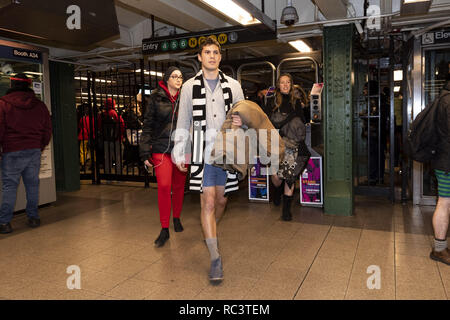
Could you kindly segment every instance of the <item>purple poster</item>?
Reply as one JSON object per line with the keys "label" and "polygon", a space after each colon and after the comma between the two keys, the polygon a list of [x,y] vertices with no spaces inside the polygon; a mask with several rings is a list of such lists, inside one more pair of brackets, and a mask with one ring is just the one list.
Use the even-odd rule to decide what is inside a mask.
{"label": "purple poster", "polygon": [[305,170],[302,174],[300,178],[300,200],[301,204],[310,205],[323,205],[322,180],[322,157],[311,157]]}
{"label": "purple poster", "polygon": [[268,176],[265,174],[266,170],[266,166],[263,165],[262,166],[258,158],[256,165],[250,165],[249,170],[249,200],[264,201],[268,202],[269,198],[268,191]]}

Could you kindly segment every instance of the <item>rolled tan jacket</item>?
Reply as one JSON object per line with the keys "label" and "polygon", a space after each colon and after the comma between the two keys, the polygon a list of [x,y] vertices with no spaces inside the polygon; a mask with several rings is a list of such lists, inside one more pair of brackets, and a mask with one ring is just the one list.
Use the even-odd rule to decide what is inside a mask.
{"label": "rolled tan jacket", "polygon": [[[251,157],[253,160],[255,155],[262,155],[262,164],[270,165],[275,161],[281,163],[284,157],[285,147],[283,140],[263,110],[254,102],[247,100],[243,100],[236,103],[228,113],[219,133],[217,135],[211,154],[211,164],[229,171],[238,173],[239,180],[241,180],[246,176]],[[232,115],[236,114],[241,117],[243,125],[240,127],[232,125]],[[274,166],[272,174],[276,173],[276,167]],[[261,135],[262,131],[266,131],[267,135]],[[254,159],[251,163],[255,163]]]}

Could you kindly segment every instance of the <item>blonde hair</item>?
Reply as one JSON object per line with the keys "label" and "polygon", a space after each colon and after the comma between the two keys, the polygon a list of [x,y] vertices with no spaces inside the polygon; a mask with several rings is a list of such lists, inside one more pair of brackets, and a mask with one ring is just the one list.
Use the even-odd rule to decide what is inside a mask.
{"label": "blonde hair", "polygon": [[280,75],[277,81],[277,83],[275,93],[275,106],[272,111],[275,111],[280,108],[280,107],[282,103],[282,94],[280,88],[280,81],[282,77],[288,77],[290,80],[291,84],[289,93],[288,93],[290,97],[290,102],[292,106],[293,109],[295,109],[295,103],[297,99],[296,98],[294,94],[294,87],[293,78],[289,73],[285,73]]}

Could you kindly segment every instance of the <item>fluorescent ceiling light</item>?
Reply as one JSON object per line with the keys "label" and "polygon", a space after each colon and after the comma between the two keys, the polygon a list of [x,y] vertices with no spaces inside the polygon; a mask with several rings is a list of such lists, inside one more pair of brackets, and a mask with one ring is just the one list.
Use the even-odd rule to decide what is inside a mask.
{"label": "fluorescent ceiling light", "polygon": [[[157,76],[162,78],[163,77],[163,73],[159,72],[156,72],[151,70],[150,72],[146,70],[144,70],[144,74],[149,75],[157,75]],[[134,72],[139,73],[141,72],[141,69],[138,69]]]}
{"label": "fluorescent ceiling light", "polygon": [[243,25],[257,24],[261,22],[253,17],[252,15],[237,4],[231,0],[200,0],[202,1],[210,6],[214,9],[219,11],[227,16]]}
{"label": "fluorescent ceiling light", "polygon": [[424,2],[428,2],[431,0],[404,0],[405,5],[406,4],[411,3]]}
{"label": "fluorescent ceiling light", "polygon": [[400,86],[395,86],[394,88],[394,92],[399,92],[400,90]]}
{"label": "fluorescent ceiling light", "polygon": [[310,47],[302,40],[298,40],[294,41],[290,41],[289,44],[294,47],[294,48],[300,52],[310,52],[312,51]]}
{"label": "fluorescent ceiling light", "polygon": [[402,81],[403,79],[403,71],[401,70],[395,70],[394,73],[394,81]]}
{"label": "fluorescent ceiling light", "polygon": [[[96,82],[107,83],[115,83],[115,81],[107,80],[99,79],[95,79]],[[79,80],[86,81],[89,79],[86,77],[74,77],[75,80]]]}
{"label": "fluorescent ceiling light", "polygon": [[38,72],[25,71],[24,73],[27,74],[38,75],[42,75],[42,73]]}

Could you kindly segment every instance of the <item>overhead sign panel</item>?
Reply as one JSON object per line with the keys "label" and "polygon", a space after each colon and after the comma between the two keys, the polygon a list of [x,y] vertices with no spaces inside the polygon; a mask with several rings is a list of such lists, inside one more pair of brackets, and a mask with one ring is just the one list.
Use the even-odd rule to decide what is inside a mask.
{"label": "overhead sign panel", "polygon": [[207,37],[212,36],[223,46],[244,43],[271,40],[276,39],[276,32],[268,31],[261,32],[261,27],[245,27],[240,26],[234,27],[224,28],[201,32],[192,33],[188,33],[172,36],[144,39],[142,43],[142,54],[152,54],[173,52],[188,51],[196,50],[199,46]]}

